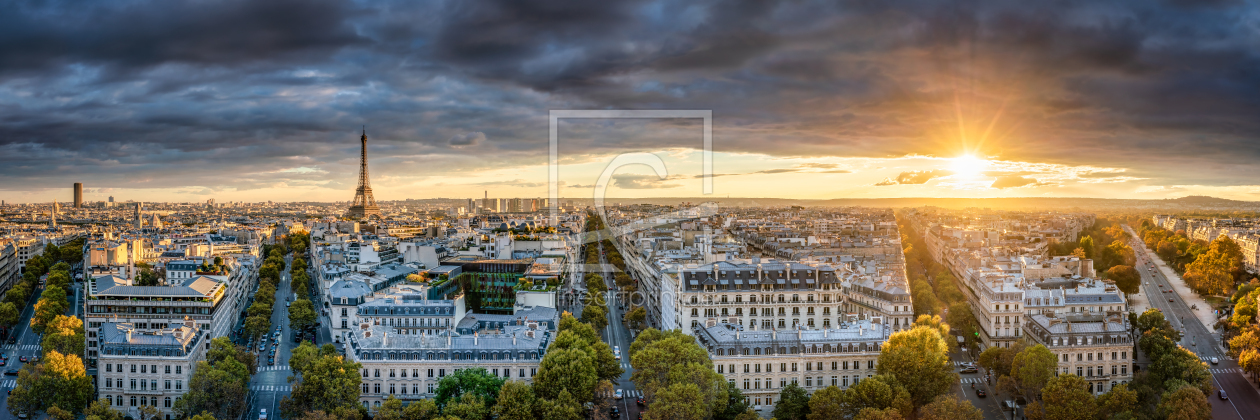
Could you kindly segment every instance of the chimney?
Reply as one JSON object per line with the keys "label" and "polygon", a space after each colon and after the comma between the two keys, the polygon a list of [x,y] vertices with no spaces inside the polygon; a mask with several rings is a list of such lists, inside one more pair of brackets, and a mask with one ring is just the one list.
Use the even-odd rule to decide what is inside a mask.
{"label": "chimney", "polygon": [[777,329],[772,329],[772,339],[777,339]]}
{"label": "chimney", "polygon": [[860,325],[859,328],[859,336],[862,336],[864,333],[864,326]]}
{"label": "chimney", "polygon": [[517,344],[517,337],[515,333],[513,333],[512,336],[512,340],[513,346],[516,346]]}
{"label": "chimney", "polygon": [[829,329],[824,329],[824,338],[829,338]]}
{"label": "chimney", "polygon": [[474,345],[475,347],[478,346],[479,340],[479,336],[478,332],[474,332]]}
{"label": "chimney", "polygon": [[382,346],[384,347],[388,347],[388,333],[386,332],[382,332]]}
{"label": "chimney", "polygon": [[447,339],[447,343],[446,344],[448,348],[450,348],[452,344],[452,337],[453,333],[448,329]]}

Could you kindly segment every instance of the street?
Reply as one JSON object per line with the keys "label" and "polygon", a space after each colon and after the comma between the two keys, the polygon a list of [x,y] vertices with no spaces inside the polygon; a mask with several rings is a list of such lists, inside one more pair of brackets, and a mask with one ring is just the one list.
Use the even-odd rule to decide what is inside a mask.
{"label": "street", "polygon": [[258,354],[258,371],[252,378],[250,384],[252,395],[249,418],[256,418],[261,408],[266,408],[270,418],[279,418],[279,401],[291,392],[292,387],[288,380],[292,373],[289,368],[288,361],[292,348],[296,346],[293,342],[288,320],[288,309],[285,304],[294,297],[290,289],[292,256],[285,256],[285,268],[281,273],[281,280],[276,291],[271,320],[272,328],[268,335],[267,345],[268,349],[276,342],[274,333],[277,327],[281,327],[282,333],[279,338],[274,364],[268,364],[268,351],[258,352],[257,341],[253,342],[251,350]]}
{"label": "street", "polygon": [[[5,372],[0,382],[0,387],[7,391],[0,395],[0,401],[7,407],[8,391],[15,389],[17,377],[16,372],[26,364],[19,361],[20,357],[24,356],[29,359],[41,353],[41,337],[30,330],[30,320],[34,313],[33,304],[28,304],[21,312],[18,324],[15,328],[19,338],[15,344],[8,344],[7,340],[0,348],[7,358],[4,365],[0,370]],[[37,302],[45,288],[40,287],[35,290],[30,302]],[[16,419],[6,408],[0,415],[4,419]],[[12,376],[8,372],[13,372]]]}
{"label": "street", "polygon": [[610,345],[621,350],[621,367],[625,372],[614,385],[614,389],[621,389],[623,393],[623,399],[614,401],[620,412],[620,419],[634,419],[638,417],[639,407],[635,402],[637,398],[642,396],[630,379],[632,373],[628,354],[630,345],[633,341],[629,330],[622,321],[622,317],[628,304],[627,299],[615,284],[614,271],[615,267],[607,263],[602,240],[599,244],[600,256],[600,265],[604,270],[601,274],[606,285],[610,288],[607,301],[608,313],[608,325],[604,330],[605,341]]}
{"label": "street", "polygon": [[[1150,252],[1141,241],[1135,239],[1131,245],[1138,259],[1137,268],[1142,277],[1140,286],[1149,299],[1152,306],[1162,311],[1173,326],[1183,331],[1182,347],[1192,351],[1208,364],[1217,389],[1225,390],[1230,400],[1222,400],[1215,394],[1208,397],[1212,405],[1214,419],[1222,420],[1255,418],[1255,413],[1260,413],[1260,393],[1248,382],[1236,361],[1229,358],[1221,345],[1217,336],[1199,321],[1194,312],[1175,289],[1167,277],[1157,269],[1151,269],[1147,262],[1160,263],[1157,256]],[[1124,229],[1136,237],[1132,229],[1126,225]],[[1219,364],[1210,364],[1213,357],[1218,358]],[[1197,311],[1211,311],[1213,308],[1198,308]],[[1167,289],[1173,292],[1163,292]]]}

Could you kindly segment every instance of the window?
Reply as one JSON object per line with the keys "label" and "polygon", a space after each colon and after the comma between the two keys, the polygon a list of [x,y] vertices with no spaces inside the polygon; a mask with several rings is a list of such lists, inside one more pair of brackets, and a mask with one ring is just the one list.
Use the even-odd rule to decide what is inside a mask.
{"label": "window", "polygon": [[172,401],[170,397],[166,397],[164,401],[164,406],[167,408],[171,408],[172,406]]}
{"label": "window", "polygon": [[[155,374],[158,373],[158,370],[156,365],[151,365],[150,369],[150,373],[151,372]],[[155,403],[154,405],[156,405]]]}
{"label": "window", "polygon": [[131,379],[130,382],[130,389],[135,390],[137,389],[136,379]]}
{"label": "window", "polygon": [[389,372],[389,376],[390,378],[394,378],[395,376],[395,369],[390,369]]}
{"label": "window", "polygon": [[169,380],[165,380],[164,383],[164,389],[166,390],[170,390],[172,385],[171,381]]}
{"label": "window", "polygon": [[182,390],[182,380],[176,380],[175,383],[175,389],[178,390]]}
{"label": "window", "polygon": [[106,378],[106,383],[105,387],[108,388],[112,388],[113,386],[113,378]]}
{"label": "window", "polygon": [[378,377],[382,376],[380,374],[380,370],[378,369],[374,369],[374,377],[380,378]]}
{"label": "window", "polygon": [[831,386],[837,386],[838,384],[838,377],[833,375],[831,378]]}
{"label": "window", "polygon": [[812,387],[812,379],[814,378],[806,376],[808,377],[805,377],[805,386],[808,387]]}
{"label": "window", "polygon": [[165,374],[170,374],[171,372],[171,366],[169,365],[165,365],[164,368]]}
{"label": "window", "polygon": [[140,365],[140,373],[147,373],[147,366],[145,365]]}
{"label": "window", "polygon": [[380,386],[379,382],[375,384],[373,384],[373,387],[374,393],[379,394],[381,393]]}
{"label": "window", "polygon": [[177,365],[175,368],[175,373],[178,374],[182,374],[182,367],[181,365]]}
{"label": "window", "polygon": [[717,365],[717,373],[721,374],[725,373],[724,370],[725,365],[719,365],[721,364]]}
{"label": "window", "polygon": [[748,364],[744,364],[743,368],[744,373],[750,373],[750,365]]}
{"label": "window", "polygon": [[106,371],[108,372],[112,372],[112,365],[108,364],[106,364]]}
{"label": "window", "polygon": [[429,378],[433,378],[434,376],[434,370],[432,369],[428,369],[427,372],[427,377]]}
{"label": "window", "polygon": [[137,397],[133,396],[131,396],[130,399],[130,406],[134,407],[137,406]]}
{"label": "window", "polygon": [[135,373],[137,372],[136,368],[137,369],[135,364],[131,364],[130,367],[131,373]]}
{"label": "window", "polygon": [[362,386],[362,393],[366,394],[369,393],[370,389],[369,388],[369,384],[365,383],[363,383]]}
{"label": "window", "polygon": [[1077,369],[1077,376],[1084,376],[1083,373],[1083,367],[1078,366]]}
{"label": "window", "polygon": [[389,394],[395,394],[395,384],[391,384],[393,383],[389,384]]}

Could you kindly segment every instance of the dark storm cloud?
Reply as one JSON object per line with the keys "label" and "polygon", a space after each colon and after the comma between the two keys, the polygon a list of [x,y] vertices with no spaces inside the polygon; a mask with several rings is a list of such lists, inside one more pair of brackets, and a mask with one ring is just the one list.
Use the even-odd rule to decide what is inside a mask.
{"label": "dark storm cloud", "polygon": [[[548,109],[713,109],[717,151],[793,156],[894,156],[929,153],[943,155],[972,148],[1006,159],[1132,168],[1124,174],[1171,184],[1227,185],[1252,182],[1242,175],[1260,169],[1260,58],[1251,21],[1257,6],[1241,1],[964,2],[942,0],[832,1],[420,1],[363,2],[316,0],[166,2],[135,0],[125,2],[17,1],[0,4],[0,173],[5,189],[36,189],[89,178],[106,188],[163,187],[260,188],[277,185],[342,185],[355,176],[358,127],[368,125],[374,174],[440,173],[546,162]],[[576,154],[700,146],[694,123],[655,121],[630,134],[607,135],[600,124],[573,128],[562,152]],[[621,178],[622,188],[668,186],[668,181]],[[923,183],[933,175],[904,174],[880,184]],[[845,173],[846,169],[821,164],[789,169],[801,172]],[[993,134],[982,143],[978,139],[989,125]]]}

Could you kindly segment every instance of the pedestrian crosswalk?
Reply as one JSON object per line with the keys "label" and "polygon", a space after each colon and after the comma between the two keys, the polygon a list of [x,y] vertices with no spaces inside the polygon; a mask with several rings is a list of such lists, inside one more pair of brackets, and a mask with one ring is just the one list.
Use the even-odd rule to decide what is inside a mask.
{"label": "pedestrian crosswalk", "polygon": [[258,369],[259,372],[268,371],[279,371],[283,370],[286,371],[290,369],[288,365],[276,365],[272,366],[271,365],[267,366],[260,366]]}
{"label": "pedestrian crosswalk", "polygon": [[962,378],[960,379],[960,383],[964,384],[975,383],[980,384],[978,383],[983,383],[985,382],[984,378],[977,377],[975,378]]}
{"label": "pedestrian crosswalk", "polygon": [[266,392],[291,392],[291,386],[285,385],[256,385],[251,387],[251,390],[255,391]]}
{"label": "pedestrian crosswalk", "polygon": [[1239,374],[1243,373],[1243,370],[1239,368],[1223,368],[1219,369],[1208,369],[1213,373],[1225,374],[1232,373],[1239,373]]}
{"label": "pedestrian crosswalk", "polygon": [[632,369],[631,364],[629,363],[621,363],[621,368],[624,370],[628,371]]}
{"label": "pedestrian crosswalk", "polygon": [[16,380],[5,380],[1,382],[0,383],[0,388],[15,388],[16,384]]}
{"label": "pedestrian crosswalk", "polygon": [[41,350],[43,346],[36,344],[28,344],[24,345],[12,344],[6,344],[1,347],[5,350]]}
{"label": "pedestrian crosswalk", "polygon": [[[642,392],[638,390],[630,390],[622,389],[623,394],[623,398],[638,398],[643,396]],[[615,390],[614,393],[610,393],[602,395],[605,398],[611,398],[615,397]]]}

